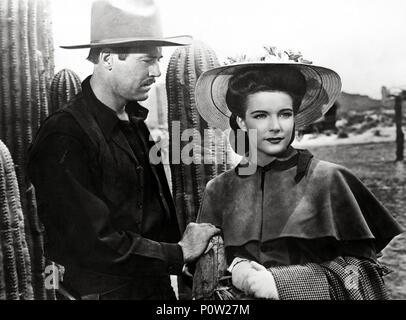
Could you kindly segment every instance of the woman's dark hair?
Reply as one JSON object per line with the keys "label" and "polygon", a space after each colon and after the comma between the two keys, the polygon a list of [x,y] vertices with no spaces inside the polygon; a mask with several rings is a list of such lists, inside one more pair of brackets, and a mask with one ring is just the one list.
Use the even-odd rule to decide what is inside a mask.
{"label": "woman's dark hair", "polygon": [[[234,151],[242,155],[248,152],[249,148],[248,146],[249,142],[248,135],[244,135],[244,150],[237,150],[238,141],[237,140],[239,127],[236,120],[237,115],[243,119],[245,118],[247,97],[251,94],[264,91],[278,91],[286,93],[292,98],[293,104],[293,112],[296,114],[306,91],[306,82],[305,78],[301,72],[295,68],[288,66],[259,66],[257,67],[251,67],[248,69],[244,69],[233,75],[229,81],[228,90],[226,96],[226,103],[232,114],[230,118],[230,124],[232,131],[230,134],[230,143]],[[294,132],[291,141],[292,142],[294,138]]]}
{"label": "woman's dark hair", "polygon": [[229,81],[228,90],[226,96],[226,103],[231,112],[244,119],[246,110],[246,100],[249,95],[252,94],[263,91],[279,91],[284,92],[291,96],[293,103],[293,111],[296,113],[301,103],[303,97],[306,91],[306,82],[304,77],[300,71],[295,68],[288,66],[258,66],[243,70],[232,76]]}

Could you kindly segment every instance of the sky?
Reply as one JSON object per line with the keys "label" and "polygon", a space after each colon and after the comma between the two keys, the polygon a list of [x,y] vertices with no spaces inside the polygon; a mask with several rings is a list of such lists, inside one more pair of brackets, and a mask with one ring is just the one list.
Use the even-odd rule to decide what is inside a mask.
{"label": "sky", "polygon": [[[400,0],[244,0],[155,0],[161,11],[162,22],[165,36],[188,34],[212,47],[221,61],[225,61],[227,57],[242,54],[254,55],[263,52],[261,47],[274,45],[280,48],[300,51],[306,59],[312,61],[316,65],[332,68],[342,77],[343,91],[350,93],[356,93],[380,99],[382,86],[393,87],[406,86],[406,0]],[[90,43],[90,16],[91,0],[51,0],[53,18],[56,72],[64,68],[69,68],[76,72],[82,79],[92,72],[92,64],[86,61],[87,49],[68,50],[59,48],[60,45],[68,45]],[[161,67],[165,73],[167,63],[174,48],[166,48]],[[164,73],[159,80],[164,81]]]}

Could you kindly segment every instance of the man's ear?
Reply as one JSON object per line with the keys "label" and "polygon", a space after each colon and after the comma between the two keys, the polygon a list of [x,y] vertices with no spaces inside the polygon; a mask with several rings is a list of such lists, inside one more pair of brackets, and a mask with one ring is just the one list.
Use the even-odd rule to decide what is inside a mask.
{"label": "man's ear", "polygon": [[99,58],[102,65],[102,66],[108,70],[112,70],[113,60],[113,55],[111,51],[109,50],[102,50],[100,53],[100,54]]}
{"label": "man's ear", "polygon": [[241,129],[241,130],[246,131],[247,131],[247,126],[246,128],[245,120],[244,120],[238,116],[236,117],[236,121],[238,125]]}

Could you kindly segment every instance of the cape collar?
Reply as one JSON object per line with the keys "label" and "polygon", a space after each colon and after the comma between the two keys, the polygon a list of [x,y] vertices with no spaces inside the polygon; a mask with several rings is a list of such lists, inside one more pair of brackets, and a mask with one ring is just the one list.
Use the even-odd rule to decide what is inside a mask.
{"label": "cape collar", "polygon": [[[297,169],[295,177],[295,182],[298,183],[303,177],[306,173],[308,167],[313,156],[308,150],[296,149],[290,146],[286,151],[281,157],[276,158],[264,167],[257,166],[255,171],[251,173],[254,174],[257,170],[261,172],[266,172],[271,170],[280,171],[286,170],[291,168],[297,166]],[[247,174],[241,174],[241,169],[246,168],[250,165],[253,165],[247,157],[246,155],[236,167],[235,171],[238,176],[243,177],[247,177]]]}

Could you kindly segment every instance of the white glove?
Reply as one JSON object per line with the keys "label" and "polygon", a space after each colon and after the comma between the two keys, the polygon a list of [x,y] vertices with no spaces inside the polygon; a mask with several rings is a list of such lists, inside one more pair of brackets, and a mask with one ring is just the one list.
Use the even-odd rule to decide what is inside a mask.
{"label": "white glove", "polygon": [[232,275],[232,282],[235,287],[244,292],[246,292],[246,283],[249,272],[253,270],[253,268],[250,262],[252,261],[238,257],[234,259],[232,263],[228,269],[228,271],[230,271]]}
{"label": "white glove", "polygon": [[269,271],[263,266],[259,264],[254,261],[250,261],[251,268],[246,267],[247,273],[247,277],[244,283],[245,288],[245,292],[254,296],[257,298],[270,299],[279,299],[278,291],[276,285],[274,278],[271,272]]}

